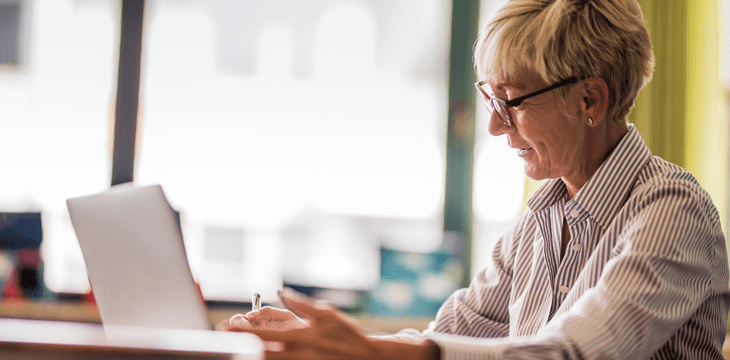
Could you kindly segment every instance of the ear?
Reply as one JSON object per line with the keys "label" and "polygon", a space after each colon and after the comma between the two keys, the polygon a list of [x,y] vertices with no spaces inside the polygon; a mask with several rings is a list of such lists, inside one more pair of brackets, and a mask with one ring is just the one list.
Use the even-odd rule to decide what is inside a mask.
{"label": "ear", "polygon": [[592,124],[586,124],[589,126],[596,126],[603,121],[607,121],[604,118],[608,104],[608,88],[606,82],[602,78],[596,77],[592,77],[583,80],[579,85],[579,89],[581,98],[581,110],[584,120],[590,117],[594,120]]}

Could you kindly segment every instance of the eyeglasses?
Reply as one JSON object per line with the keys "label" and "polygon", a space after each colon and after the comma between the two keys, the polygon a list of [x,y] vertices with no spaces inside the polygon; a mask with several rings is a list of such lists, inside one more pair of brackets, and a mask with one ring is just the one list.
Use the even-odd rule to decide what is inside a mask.
{"label": "eyeglasses", "polygon": [[480,96],[491,114],[495,108],[505,126],[512,127],[512,119],[509,110],[510,107],[517,107],[526,99],[539,95],[546,92],[578,81],[577,77],[571,77],[545,88],[517,98],[509,100],[505,100],[491,96],[484,90],[483,85],[487,84],[486,80],[475,83],[475,86],[479,91]]}

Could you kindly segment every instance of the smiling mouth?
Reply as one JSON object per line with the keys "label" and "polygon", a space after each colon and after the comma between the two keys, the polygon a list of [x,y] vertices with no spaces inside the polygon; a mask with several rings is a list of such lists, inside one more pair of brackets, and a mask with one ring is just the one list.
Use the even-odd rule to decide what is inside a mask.
{"label": "smiling mouth", "polygon": [[532,148],[529,148],[525,149],[518,149],[518,156],[523,156],[532,151]]}

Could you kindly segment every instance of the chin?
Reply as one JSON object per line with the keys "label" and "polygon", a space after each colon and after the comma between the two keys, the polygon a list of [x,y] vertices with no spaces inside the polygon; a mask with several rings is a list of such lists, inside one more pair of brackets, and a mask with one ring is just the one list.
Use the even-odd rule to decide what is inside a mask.
{"label": "chin", "polygon": [[543,170],[535,167],[536,166],[531,165],[527,162],[525,165],[525,173],[527,177],[533,180],[538,181],[544,180],[548,178],[548,174],[544,171],[540,171]]}

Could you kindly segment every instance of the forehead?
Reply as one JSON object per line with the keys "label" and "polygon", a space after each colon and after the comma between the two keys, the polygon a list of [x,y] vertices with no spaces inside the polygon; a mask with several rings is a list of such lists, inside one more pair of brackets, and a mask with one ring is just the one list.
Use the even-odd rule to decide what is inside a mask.
{"label": "forehead", "polygon": [[490,85],[494,89],[503,89],[508,87],[515,88],[520,88],[525,87],[531,74],[535,73],[513,56],[506,57],[504,56],[495,56],[494,49],[490,49],[476,60],[478,75]]}
{"label": "forehead", "polygon": [[508,88],[515,89],[524,89],[525,85],[523,81],[512,79],[497,78],[493,78],[488,81],[488,83],[493,89],[498,90],[504,90]]}
{"label": "forehead", "polygon": [[515,90],[524,90],[533,88],[537,84],[542,82],[540,76],[533,72],[525,70],[515,74],[494,74],[488,77],[487,83],[495,90],[504,90],[508,89]]}

